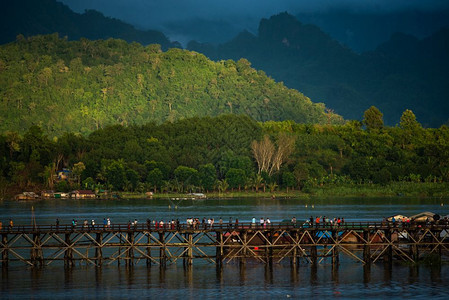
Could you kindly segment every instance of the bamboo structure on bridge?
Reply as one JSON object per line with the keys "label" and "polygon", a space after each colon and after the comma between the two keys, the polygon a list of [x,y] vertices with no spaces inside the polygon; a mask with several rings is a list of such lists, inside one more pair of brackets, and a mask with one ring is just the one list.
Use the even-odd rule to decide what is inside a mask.
{"label": "bamboo structure on bridge", "polygon": [[327,224],[313,227],[309,224],[293,224],[273,223],[267,227],[252,223],[228,224],[200,227],[193,227],[186,224],[169,224],[159,229],[144,223],[130,227],[126,224],[115,224],[111,226],[72,226],[68,225],[24,226],[4,228],[0,231],[0,260],[3,268],[13,263],[22,263],[29,266],[45,266],[59,262],[69,267],[78,264],[98,266],[116,264],[134,265],[145,262],[148,266],[158,265],[162,267],[172,264],[182,263],[188,267],[196,261],[203,261],[219,267],[231,263],[258,262],[268,264],[288,262],[294,266],[301,264],[315,265],[325,263],[340,264],[340,259],[347,258],[367,266],[380,261],[389,264],[398,261],[416,263],[425,258],[432,257],[440,261],[449,261],[449,225],[427,225],[356,222],[358,223],[344,223],[338,226]]}

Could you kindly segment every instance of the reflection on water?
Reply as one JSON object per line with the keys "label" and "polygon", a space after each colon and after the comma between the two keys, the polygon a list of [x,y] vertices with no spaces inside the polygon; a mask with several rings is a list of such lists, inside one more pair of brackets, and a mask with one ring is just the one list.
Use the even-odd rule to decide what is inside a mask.
{"label": "reflection on water", "polygon": [[446,295],[448,279],[443,279],[442,274],[449,271],[448,266],[433,267],[396,265],[391,268],[386,267],[382,264],[376,264],[368,268],[356,263],[335,266],[329,265],[320,265],[316,266],[304,265],[297,267],[287,265],[237,264],[227,265],[222,268],[216,268],[211,265],[183,267],[172,266],[165,268],[140,266],[128,267],[109,266],[100,268],[88,267],[61,268],[56,266],[44,268],[34,268],[25,270],[21,267],[14,267],[7,270],[2,270],[0,298],[4,299],[32,295],[36,298],[80,298],[153,297],[175,297],[190,298],[207,297],[232,298],[236,296],[255,298],[260,297],[289,297],[293,298],[338,296],[354,298],[368,297],[372,298],[399,297],[419,298],[430,294],[436,297]]}
{"label": "reflection on water", "polygon": [[[67,298],[181,298],[185,299],[202,298],[304,298],[308,297],[377,298],[421,298],[426,297],[443,298],[447,293],[449,265],[435,266],[385,265],[381,263],[366,265],[347,259],[341,259],[339,267],[328,263],[312,265],[303,262],[298,266],[287,263],[266,265],[255,262],[239,263],[234,261],[219,268],[207,263],[195,261],[193,266],[184,268],[181,264],[160,268],[156,266],[147,267],[144,262],[134,266],[110,265],[99,268],[81,265],[66,269],[62,264],[52,264],[44,268],[29,268],[20,264],[1,269],[0,299],[33,297],[46,299]],[[290,199],[286,200],[256,199],[189,201],[176,201],[177,208],[167,200],[131,200],[109,201],[51,200],[32,203],[9,201],[0,202],[0,220],[14,219],[16,224],[30,224],[31,206],[34,206],[37,224],[51,224],[58,217],[62,223],[69,223],[72,218],[101,220],[108,217],[116,223],[124,223],[135,218],[142,222],[148,218],[169,220],[178,218],[182,221],[189,217],[221,217],[226,221],[230,216],[247,222],[253,217],[268,217],[275,222],[295,216],[299,219],[325,215],[331,217],[343,216],[348,220],[379,220],[386,216],[398,213],[411,215],[424,211],[430,211],[447,216],[447,199],[436,199],[430,200],[397,198],[368,200],[364,199]]]}

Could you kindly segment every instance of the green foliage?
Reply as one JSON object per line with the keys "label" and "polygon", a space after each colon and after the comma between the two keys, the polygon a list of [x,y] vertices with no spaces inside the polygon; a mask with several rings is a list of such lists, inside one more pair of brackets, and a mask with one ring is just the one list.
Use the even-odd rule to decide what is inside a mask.
{"label": "green foliage", "polygon": [[196,169],[184,166],[178,166],[174,171],[174,175],[176,179],[180,182],[183,187],[185,188],[190,185],[197,185],[198,183],[198,172]]}
{"label": "green foliage", "polygon": [[[376,185],[383,190],[397,182],[392,190],[399,190],[408,183],[430,188],[429,193],[440,196],[444,193],[441,186],[449,181],[449,130],[446,126],[436,129],[425,129],[421,127],[385,127],[380,130],[365,130],[356,122],[336,126],[308,125],[291,123],[286,131],[285,122],[261,124],[245,116],[223,115],[224,116],[185,119],[161,124],[150,123],[140,126],[135,125],[129,126],[116,125],[97,130],[87,137],[67,133],[56,139],[51,139],[38,127],[31,127],[23,136],[10,132],[0,136],[0,163],[2,167],[2,194],[7,190],[36,190],[49,187],[51,175],[62,168],[69,168],[72,172],[68,183],[57,183],[54,188],[64,191],[78,187],[91,189],[101,187],[124,191],[145,191],[149,189],[162,192],[207,191],[217,190],[222,194],[229,189],[262,190],[295,189],[310,192],[337,186],[347,186],[349,190],[356,186]],[[259,140],[264,136],[278,136],[287,132],[295,139],[294,149],[286,158],[281,168],[270,175],[265,171],[259,173],[251,148],[252,141]],[[131,146],[142,151],[136,157],[125,150]],[[417,187],[415,192],[427,193]]]}
{"label": "green foliage", "polygon": [[227,172],[226,175],[226,179],[228,183],[231,188],[239,188],[239,189],[244,185],[245,185],[247,179],[245,171],[246,170],[234,168],[230,168]]}
{"label": "green foliage", "polygon": [[[68,41],[55,35],[32,37],[0,46],[0,60],[2,68],[0,75],[0,96],[3,100],[0,104],[0,132],[8,130],[23,133],[33,124],[39,124],[44,131],[53,136],[61,136],[65,131],[85,135],[113,124],[130,125],[142,125],[152,121],[158,124],[198,116],[216,116],[224,114],[247,115],[258,121],[277,120],[291,120],[302,123],[328,123],[330,117],[323,105],[313,103],[301,93],[287,88],[281,83],[277,83],[262,72],[254,71],[247,60],[213,62],[200,53],[177,49],[162,52],[157,45],[145,46],[112,39],[95,41],[91,40]],[[124,142],[123,151],[138,162],[145,147],[140,143],[131,140]],[[333,114],[333,123],[342,123],[341,117]],[[158,142],[150,138],[149,143],[156,149]],[[196,126],[191,119],[187,125]]]}
{"label": "green foliage", "polygon": [[414,113],[410,110],[409,111],[408,109],[404,111],[400,119],[400,127],[403,129],[408,130],[414,132],[418,131],[418,130],[422,129],[422,128],[421,124],[419,124]]}
{"label": "green foliage", "polygon": [[120,161],[113,160],[109,161],[107,160],[103,160],[102,163],[102,167],[106,181],[108,184],[112,186],[112,188],[119,190],[123,190],[125,186],[126,181],[126,177],[125,168],[123,160],[118,160]]}
{"label": "green foliage", "polygon": [[200,166],[199,171],[199,178],[201,185],[206,191],[210,191],[213,190],[217,177],[216,170],[214,165],[210,163],[203,165]]}
{"label": "green foliage", "polygon": [[290,188],[295,186],[296,180],[294,174],[291,172],[284,172],[282,175],[282,182],[284,187]]}
{"label": "green foliage", "polygon": [[163,183],[163,175],[162,171],[158,168],[154,168],[149,172],[146,180],[148,184],[156,190],[157,188],[161,188],[161,187]]}
{"label": "green foliage", "polygon": [[58,182],[55,186],[55,190],[59,192],[69,192],[70,190],[70,186],[68,182],[64,180],[65,181],[62,181]]}
{"label": "green foliage", "polygon": [[83,180],[82,184],[82,188],[86,190],[95,190],[95,182],[93,178],[91,177],[89,177],[84,180]]}
{"label": "green foliage", "polygon": [[370,108],[365,111],[364,116],[363,123],[366,125],[367,129],[381,129],[383,126],[383,115],[375,106],[371,106]]}

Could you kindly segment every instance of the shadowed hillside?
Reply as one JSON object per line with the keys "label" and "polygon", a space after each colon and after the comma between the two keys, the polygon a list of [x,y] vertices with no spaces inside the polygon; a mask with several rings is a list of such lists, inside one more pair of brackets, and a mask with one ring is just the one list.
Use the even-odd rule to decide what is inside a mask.
{"label": "shadowed hillside", "polygon": [[31,36],[39,34],[49,34],[57,32],[61,36],[66,36],[71,40],[77,40],[81,38],[96,39],[101,39],[116,38],[123,39],[129,42],[135,41],[145,45],[157,43],[161,45],[163,50],[173,47],[181,47],[178,43],[170,42],[168,38],[161,32],[153,30],[137,30],[132,26],[119,20],[106,17],[98,11],[89,10],[82,14],[75,13],[67,6],[54,0],[6,0],[2,2],[2,8],[0,12],[0,43],[5,43],[14,41],[17,35]]}
{"label": "shadowed hillside", "polygon": [[323,102],[338,113],[349,119],[359,119],[364,110],[374,104],[384,113],[386,124],[395,125],[404,109],[412,109],[420,121],[426,126],[439,126],[448,121],[449,107],[447,100],[449,93],[449,76],[447,71],[449,63],[449,31],[445,28],[427,38],[420,40],[411,36],[400,34],[393,35],[390,40],[379,46],[376,51],[362,54],[358,54],[347,48],[313,25],[304,24],[285,12],[267,19],[261,19],[257,36],[244,32],[225,44],[217,46],[190,42],[188,48],[202,53],[215,60],[245,58],[252,62],[253,66],[264,71],[276,80],[282,81],[289,87],[297,89],[313,99]]}

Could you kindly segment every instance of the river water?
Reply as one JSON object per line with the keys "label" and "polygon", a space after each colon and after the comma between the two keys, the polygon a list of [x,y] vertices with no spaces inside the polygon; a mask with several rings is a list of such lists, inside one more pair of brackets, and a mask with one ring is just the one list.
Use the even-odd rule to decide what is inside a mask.
{"label": "river water", "polygon": [[[130,267],[111,265],[100,268],[82,265],[67,269],[60,265],[52,265],[41,268],[30,268],[17,263],[1,270],[0,299],[19,298],[47,299],[106,298],[170,298],[174,299],[219,298],[225,299],[246,297],[250,299],[287,298],[328,298],[332,297],[347,298],[403,298],[418,299],[422,298],[445,299],[449,296],[449,266],[445,264],[439,266],[425,265],[413,266],[395,263],[392,268],[385,268],[382,263],[374,263],[369,270],[358,262],[342,257],[339,268],[333,268],[331,264],[324,263],[314,267],[304,264],[294,270],[288,263],[275,264],[271,267],[258,263],[248,263],[243,266],[234,263],[226,264],[221,270],[206,262],[194,262],[194,266],[185,270],[181,264],[168,266],[165,270],[155,266],[149,268],[143,263]],[[348,221],[379,221],[388,216],[399,214],[409,216],[425,211],[429,211],[443,215],[448,215],[449,199],[421,199],[399,198],[377,199],[215,199],[199,200],[178,199],[66,200],[49,200],[33,202],[0,201],[0,219],[5,224],[11,217],[16,224],[31,224],[33,215],[37,224],[54,224],[56,218],[65,224],[76,218],[80,224],[84,219],[102,222],[103,218],[110,218],[113,223],[126,223],[135,219],[143,223],[146,219],[167,221],[178,218],[182,223],[188,217],[213,218],[217,221],[221,217],[225,222],[231,217],[242,222],[268,217],[274,222],[295,217],[299,220],[318,216],[343,217]]]}

